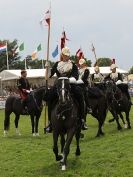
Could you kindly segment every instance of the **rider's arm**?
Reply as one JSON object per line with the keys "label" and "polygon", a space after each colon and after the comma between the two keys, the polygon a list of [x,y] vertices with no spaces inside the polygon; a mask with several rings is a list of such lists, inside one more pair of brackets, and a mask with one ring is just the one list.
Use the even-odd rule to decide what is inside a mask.
{"label": "rider's arm", "polygon": [[84,73],[82,77],[82,79],[84,83],[88,83],[88,79],[89,75],[90,74],[89,69],[85,69]]}
{"label": "rider's arm", "polygon": [[56,62],[53,66],[51,70],[51,73],[49,78],[50,78],[56,73],[57,69],[58,62]]}
{"label": "rider's arm", "polygon": [[118,73],[118,80],[119,80],[123,81],[122,74],[120,73]]}
{"label": "rider's arm", "polygon": [[72,74],[71,72],[71,77],[74,77],[77,81],[79,76],[79,75],[77,66],[73,63]]}

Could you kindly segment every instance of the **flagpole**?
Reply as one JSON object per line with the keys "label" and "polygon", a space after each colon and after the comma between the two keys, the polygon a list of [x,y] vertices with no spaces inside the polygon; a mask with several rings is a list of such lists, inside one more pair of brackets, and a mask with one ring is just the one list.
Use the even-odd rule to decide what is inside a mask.
{"label": "flagpole", "polygon": [[[49,53],[50,39],[50,29],[51,15],[51,5],[50,8],[50,17],[48,25],[48,31],[47,46],[47,56],[45,66],[46,69],[45,74],[45,79],[46,91],[48,88],[48,75],[49,61]],[[46,124],[47,110],[47,101],[45,105],[45,109],[44,124],[44,134],[46,134]]]}
{"label": "flagpole", "polygon": [[94,54],[96,62],[97,60],[97,58],[94,45],[93,44],[92,42],[92,51]]}
{"label": "flagpole", "polygon": [[9,56],[8,55],[7,42],[6,43],[6,50],[7,62],[7,70],[9,70],[9,64],[8,60]]}
{"label": "flagpole", "polygon": [[26,62],[26,56],[25,59],[25,71],[27,69]]}

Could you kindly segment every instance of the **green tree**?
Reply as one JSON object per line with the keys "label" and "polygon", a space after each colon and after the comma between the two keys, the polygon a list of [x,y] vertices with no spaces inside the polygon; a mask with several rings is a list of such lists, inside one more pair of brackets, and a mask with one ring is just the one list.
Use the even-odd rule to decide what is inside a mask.
{"label": "green tree", "polygon": [[112,64],[112,60],[109,58],[98,58],[97,61],[98,66],[110,66]]}
{"label": "green tree", "polygon": [[129,74],[133,74],[133,66],[132,66],[129,71]]}
{"label": "green tree", "polygon": [[[16,51],[18,47],[17,41],[15,38],[15,40],[11,42],[12,41],[6,40],[1,41],[0,39],[0,44],[5,44],[7,43],[8,61],[9,67],[11,70],[14,64],[15,63],[20,60],[20,57],[18,52],[16,52]],[[7,69],[7,56],[5,51],[4,51],[0,53],[0,71],[5,70],[3,69]]]}

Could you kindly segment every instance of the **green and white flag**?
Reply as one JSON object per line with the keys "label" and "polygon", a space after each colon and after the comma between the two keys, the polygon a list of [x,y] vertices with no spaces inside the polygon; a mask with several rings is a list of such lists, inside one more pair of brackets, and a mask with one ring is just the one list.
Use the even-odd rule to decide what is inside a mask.
{"label": "green and white flag", "polygon": [[24,49],[24,43],[22,43],[19,47],[19,51],[23,51]]}
{"label": "green and white flag", "polygon": [[37,52],[41,51],[42,49],[41,44],[39,44],[37,48]]}

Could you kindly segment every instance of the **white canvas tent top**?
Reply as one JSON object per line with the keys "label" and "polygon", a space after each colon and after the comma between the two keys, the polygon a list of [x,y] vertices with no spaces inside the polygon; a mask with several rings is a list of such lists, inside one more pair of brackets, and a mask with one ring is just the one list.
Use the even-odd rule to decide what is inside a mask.
{"label": "white canvas tent top", "polygon": [[[111,73],[110,67],[99,67],[100,71],[100,73],[105,74],[107,74]],[[127,71],[119,68],[115,69],[118,70],[116,71],[122,74],[126,74],[129,72]],[[90,71],[90,74],[92,74],[96,71],[94,71],[94,67],[88,67]]]}
{"label": "white canvas tent top", "polygon": [[[1,79],[2,77],[2,81],[11,80],[18,79],[21,75],[21,70],[3,70],[0,74]],[[27,72],[27,78],[45,78],[45,71],[47,70],[43,69],[30,69],[26,70]]]}
{"label": "white canvas tent top", "polygon": [[[21,70],[3,70],[0,74],[1,79],[2,81],[18,79],[21,75]],[[43,69],[27,69],[27,78],[45,78],[45,71],[47,70]],[[103,74],[107,74],[111,72],[110,67],[98,67],[100,68],[100,72]],[[117,71],[123,74],[129,73],[127,71],[117,68]],[[94,72],[94,67],[88,67],[90,71],[90,74],[93,74]]]}

